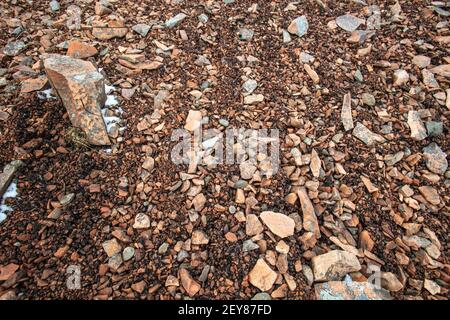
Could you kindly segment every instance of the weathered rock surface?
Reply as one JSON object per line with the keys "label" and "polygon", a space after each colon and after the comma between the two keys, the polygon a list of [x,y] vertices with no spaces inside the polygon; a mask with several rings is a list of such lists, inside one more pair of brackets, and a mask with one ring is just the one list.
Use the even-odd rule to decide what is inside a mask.
{"label": "weathered rock surface", "polygon": [[82,129],[86,135],[88,142],[94,145],[109,145],[110,143],[107,130],[100,110],[104,106],[106,99],[104,79],[92,63],[70,57],[53,54],[44,59],[44,67],[50,82],[58,94],[67,110],[70,119],[74,127]]}
{"label": "weathered rock surface", "polygon": [[277,273],[270,268],[264,260],[260,258],[257,261],[255,265],[248,275],[250,283],[262,291],[267,291],[271,289],[277,278]]}
{"label": "weathered rock surface", "polygon": [[260,216],[261,219],[266,225],[270,230],[272,232],[276,235],[282,238],[288,237],[294,235],[295,223],[293,219],[283,214],[275,212],[269,211],[263,211]]}
{"label": "weathered rock surface", "polygon": [[357,258],[354,254],[345,251],[339,250],[334,250],[327,253],[313,257],[312,260],[312,267],[314,274],[315,281],[322,281],[339,280],[345,275],[351,272],[359,271],[362,268]]}

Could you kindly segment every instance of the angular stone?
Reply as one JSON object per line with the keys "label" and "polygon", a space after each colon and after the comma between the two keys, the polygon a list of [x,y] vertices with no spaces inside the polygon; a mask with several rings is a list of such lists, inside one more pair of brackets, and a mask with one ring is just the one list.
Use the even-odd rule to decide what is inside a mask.
{"label": "angular stone", "polygon": [[0,175],[0,197],[1,199],[3,195],[8,188],[14,176],[17,171],[23,164],[24,163],[20,160],[14,160],[4,166],[3,171]]}
{"label": "angular stone", "polygon": [[20,52],[26,48],[26,44],[22,41],[19,40],[19,41],[10,42],[4,47],[3,52],[5,55],[10,56],[15,56],[19,54]]}
{"label": "angular stone", "polygon": [[209,240],[204,232],[199,230],[194,230],[192,233],[192,244],[195,245],[204,245],[209,243]]}
{"label": "angular stone", "polygon": [[380,274],[381,282],[381,286],[386,289],[392,292],[396,292],[401,290],[403,289],[403,285],[393,273],[389,272],[381,272]]}
{"label": "angular stone", "polygon": [[113,238],[113,239],[103,242],[102,246],[108,257],[111,257],[119,253],[121,253],[122,249],[122,248],[118,242],[117,239]]}
{"label": "angular stone", "polygon": [[344,97],[341,112],[341,120],[343,124],[345,131],[347,131],[353,129],[354,127],[352,115],[351,104],[351,94],[347,93]]}
{"label": "angular stone", "polygon": [[438,193],[436,189],[432,187],[428,186],[422,186],[418,188],[420,192],[425,198],[427,201],[434,205],[439,205],[440,202],[440,198]]}
{"label": "angular stone", "polygon": [[288,31],[289,33],[297,35],[298,37],[302,37],[303,36],[307,33],[309,26],[306,16],[302,16],[298,17],[293,20],[288,27]]}
{"label": "angular stone", "polygon": [[251,236],[253,236],[259,234],[264,231],[264,229],[262,223],[260,222],[258,217],[254,214],[248,214],[246,218],[246,235]]}
{"label": "angular stone", "polygon": [[348,32],[352,32],[356,30],[360,25],[362,23],[362,19],[360,19],[354,16],[348,14],[344,15],[343,15],[336,18],[336,23],[339,27]]}
{"label": "angular stone", "polygon": [[192,132],[196,130],[201,128],[202,115],[200,111],[192,110],[190,110],[188,114],[184,128],[189,131]]}
{"label": "angular stone", "polygon": [[368,93],[363,93],[362,96],[362,100],[365,105],[371,106],[375,106],[376,102],[375,98],[372,94]]}
{"label": "angular stone", "polygon": [[339,280],[345,275],[351,272],[355,272],[360,270],[361,266],[357,258],[354,254],[345,251],[339,250],[334,250],[327,253],[313,257],[312,260],[312,266],[314,274],[315,281],[322,281]]}
{"label": "angular stone", "polygon": [[312,149],[310,164],[310,168],[312,173],[314,177],[318,178],[320,175],[321,165],[321,161],[317,152],[315,149]]}
{"label": "angular stone", "polygon": [[424,287],[431,295],[435,295],[440,293],[441,289],[439,285],[435,282],[431,280],[427,279],[425,279],[424,282]]}
{"label": "angular stone", "polygon": [[251,41],[253,37],[254,33],[254,31],[250,29],[244,28],[243,28],[238,31],[239,36],[240,40],[247,41]]}
{"label": "angular stone", "polygon": [[425,160],[427,168],[434,173],[441,175],[445,173],[448,167],[448,163],[446,158],[447,156],[436,143],[433,142],[423,149],[423,153]]}
{"label": "angular stone", "polygon": [[150,227],[150,219],[147,214],[142,213],[138,213],[135,218],[133,226],[134,229],[145,229]]}
{"label": "angular stone", "polygon": [[444,77],[450,78],[450,64],[446,64],[444,65],[440,65],[435,67],[429,70],[433,73]]}
{"label": "angular stone", "polygon": [[133,26],[132,29],[134,31],[143,37],[146,37],[151,28],[151,26],[146,24],[137,24]]}
{"label": "angular stone", "polygon": [[187,15],[183,13],[180,13],[175,16],[169,19],[165,22],[165,27],[168,28],[172,28],[174,27],[183,21],[187,16]]}
{"label": "angular stone", "polygon": [[267,264],[264,259],[261,258],[257,260],[255,265],[249,274],[249,282],[256,287],[262,291],[267,291],[271,289],[277,278],[277,273],[270,268]]}
{"label": "angular stone", "polygon": [[0,281],[5,281],[9,279],[19,268],[19,265],[12,263],[9,264],[4,266],[1,266],[0,269]]}
{"label": "angular stone", "polygon": [[366,144],[366,145],[371,146],[375,144],[376,142],[383,143],[385,142],[385,138],[379,135],[374,133],[361,123],[358,122],[355,127],[352,133],[354,136]]}
{"label": "angular stone", "polygon": [[114,38],[120,38],[124,37],[127,33],[128,32],[128,28],[124,27],[94,27],[92,30],[92,35],[99,40],[104,40],[102,41],[110,40]]}
{"label": "angular stone", "polygon": [[254,95],[249,95],[244,97],[244,104],[249,105],[259,103],[263,101],[264,101],[264,95],[260,94],[252,94]]}
{"label": "angular stone", "polygon": [[389,292],[384,289],[379,288],[368,282],[356,282],[352,281],[351,277],[347,275],[344,281],[332,281],[324,283],[316,284],[314,288],[315,290],[315,295],[317,300],[392,300]]}
{"label": "angular stone", "polygon": [[88,58],[94,56],[98,54],[98,51],[94,46],[78,41],[75,40],[70,42],[67,51],[66,55],[77,59],[83,59]]}
{"label": "angular stone", "polygon": [[320,231],[316,214],[315,215],[315,210],[305,188],[301,187],[298,191],[297,194],[299,198],[302,211],[303,215],[303,228],[307,231],[313,233],[316,239],[320,238]]}
{"label": "angular stone", "polygon": [[419,67],[420,69],[425,68],[430,65],[431,61],[431,60],[429,57],[421,55],[417,55],[412,59],[412,63]]}
{"label": "angular stone", "polygon": [[320,81],[320,79],[318,75],[315,70],[312,69],[308,64],[304,64],[304,68],[307,73],[312,80],[314,84],[318,84]]}
{"label": "angular stone", "polygon": [[257,168],[257,167],[250,162],[248,161],[244,161],[239,165],[241,178],[247,180],[252,179],[255,172],[256,172]]}
{"label": "angular stone", "polygon": [[67,110],[70,119],[74,127],[82,129],[85,132],[88,142],[94,145],[109,145],[110,143],[107,130],[101,112],[101,108],[105,105],[106,98],[104,80],[103,76],[98,72],[94,65],[90,62],[59,55],[51,54],[44,61],[44,67],[48,78],[52,86],[58,94]]}
{"label": "angular stone", "polygon": [[294,220],[287,216],[283,214],[270,211],[263,211],[260,216],[261,219],[266,225],[270,230],[272,232],[276,235],[282,238],[294,235],[295,224]]}
{"label": "angular stone", "polygon": [[192,297],[196,295],[200,290],[201,289],[201,285],[194,280],[186,269],[182,268],[179,271],[179,276],[183,287],[186,291],[189,296]]}
{"label": "angular stone", "polygon": [[47,83],[48,81],[47,77],[43,76],[33,79],[27,79],[21,82],[21,93],[29,93],[35,91],[41,90]]}
{"label": "angular stone", "polygon": [[393,80],[394,82],[394,86],[400,86],[406,84],[409,80],[409,75],[405,70],[399,69],[394,72]]}

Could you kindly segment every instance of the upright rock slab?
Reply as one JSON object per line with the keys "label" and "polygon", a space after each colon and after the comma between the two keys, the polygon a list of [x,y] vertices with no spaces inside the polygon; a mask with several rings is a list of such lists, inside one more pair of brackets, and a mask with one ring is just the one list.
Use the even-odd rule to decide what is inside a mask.
{"label": "upright rock slab", "polygon": [[0,175],[0,198],[2,197],[6,190],[7,190],[10,183],[18,169],[24,164],[21,160],[15,160],[4,166],[2,174],[1,172]]}
{"label": "upright rock slab", "polygon": [[55,54],[50,54],[44,60],[44,67],[51,85],[55,89],[62,101],[68,113],[73,126],[82,129],[86,134],[88,142],[94,145],[110,145],[110,142],[107,131],[101,112],[101,108],[104,104],[106,100],[104,81],[103,77],[91,62]]}

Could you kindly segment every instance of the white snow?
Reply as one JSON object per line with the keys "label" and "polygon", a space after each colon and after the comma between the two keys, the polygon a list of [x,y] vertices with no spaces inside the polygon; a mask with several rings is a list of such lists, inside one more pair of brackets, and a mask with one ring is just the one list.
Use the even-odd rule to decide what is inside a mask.
{"label": "white snow", "polygon": [[15,182],[11,182],[8,188],[5,192],[1,200],[0,209],[0,223],[6,219],[6,213],[12,211],[14,210],[9,206],[5,204],[7,198],[13,198],[17,197],[18,193],[17,192],[17,185]]}
{"label": "white snow", "polygon": [[56,99],[56,98],[53,94],[53,92],[52,88],[50,88],[45,90],[37,92],[38,98],[42,100],[47,100]]}

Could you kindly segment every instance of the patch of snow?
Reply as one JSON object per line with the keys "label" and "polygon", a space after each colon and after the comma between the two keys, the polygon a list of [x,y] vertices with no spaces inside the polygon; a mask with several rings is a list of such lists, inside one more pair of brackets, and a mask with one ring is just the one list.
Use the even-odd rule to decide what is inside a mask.
{"label": "patch of snow", "polygon": [[56,99],[56,96],[53,95],[53,91],[52,88],[50,88],[45,90],[37,92],[37,95],[39,99],[43,100],[47,100]]}
{"label": "patch of snow", "polygon": [[108,94],[109,94],[113,91],[115,91],[115,90],[114,86],[105,85],[105,93]]}
{"label": "patch of snow", "polygon": [[107,98],[105,103],[105,107],[107,108],[113,106],[118,105],[118,101],[116,97],[113,95],[107,95]]}
{"label": "patch of snow", "polygon": [[13,198],[17,197],[18,194],[17,189],[17,185],[15,182],[11,182],[11,183],[1,199],[0,210],[0,223],[6,219],[6,213],[12,211],[14,210],[9,206],[5,204],[7,198]]}

